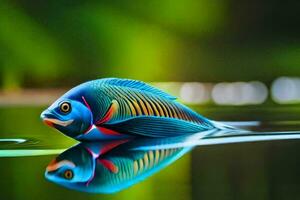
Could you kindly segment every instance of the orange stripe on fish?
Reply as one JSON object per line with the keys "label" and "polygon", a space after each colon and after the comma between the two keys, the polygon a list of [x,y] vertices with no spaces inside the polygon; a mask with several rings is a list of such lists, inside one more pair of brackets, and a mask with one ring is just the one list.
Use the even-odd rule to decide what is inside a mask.
{"label": "orange stripe on fish", "polygon": [[129,95],[125,95],[123,91],[118,89],[117,87],[113,89],[115,90],[114,91],[119,98],[121,104],[122,100],[123,101],[126,108],[126,110],[125,108],[127,114],[132,116],[136,116],[136,113],[134,108],[131,102],[129,97],[127,96]]}
{"label": "orange stripe on fish", "polygon": [[126,98],[126,101],[130,108],[130,110],[132,114],[132,116],[136,116],[137,115],[135,109],[130,100]]}
{"label": "orange stripe on fish", "polygon": [[153,112],[151,106],[150,105],[144,97],[143,95],[137,94],[144,104],[148,112],[148,115],[153,116]]}
{"label": "orange stripe on fish", "polygon": [[162,101],[161,103],[164,105],[169,115],[169,117],[173,118],[172,110],[171,110],[169,105],[166,103]]}
{"label": "orange stripe on fish", "polygon": [[114,173],[118,173],[118,171],[119,171],[117,166],[111,161],[106,159],[98,159],[98,163],[99,162],[106,168],[110,171]]}
{"label": "orange stripe on fish", "polygon": [[174,118],[178,118],[178,116],[175,110],[172,105],[168,104],[168,105],[171,109],[174,116]]}
{"label": "orange stripe on fish", "polygon": [[169,115],[165,106],[161,101],[158,101],[158,103],[161,107],[163,111],[165,116],[168,117],[169,117]]}
{"label": "orange stripe on fish", "polygon": [[137,112],[137,116],[142,115],[142,112],[139,106],[136,101],[133,101],[133,104]]}
{"label": "orange stripe on fish", "polygon": [[102,133],[109,135],[114,135],[119,136],[123,134],[121,134],[116,131],[102,127],[97,127],[98,130]]}
{"label": "orange stripe on fish", "polygon": [[144,101],[149,112],[149,115],[153,116],[154,114],[154,113],[149,103],[145,100]]}
{"label": "orange stripe on fish", "polygon": [[144,115],[148,115],[148,111],[143,101],[139,99],[138,102],[139,100],[139,104],[140,104],[143,111]]}
{"label": "orange stripe on fish", "polygon": [[117,101],[116,100],[112,100],[112,102],[109,108],[103,118],[96,122],[97,125],[102,124],[109,121],[112,118],[114,114],[117,110],[119,106]]}
{"label": "orange stripe on fish", "polygon": [[147,101],[146,99],[146,102],[148,102],[150,106],[153,111],[153,114],[156,116],[160,116],[159,112],[156,107],[152,101]]}
{"label": "orange stripe on fish", "polygon": [[159,111],[159,116],[165,117],[164,113],[160,105],[158,105],[160,104],[155,101],[152,102],[155,104]]}

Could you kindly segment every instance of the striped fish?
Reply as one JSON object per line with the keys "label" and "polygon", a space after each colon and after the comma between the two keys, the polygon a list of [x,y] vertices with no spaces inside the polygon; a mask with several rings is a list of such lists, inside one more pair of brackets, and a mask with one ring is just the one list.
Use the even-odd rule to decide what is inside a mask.
{"label": "striped fish", "polygon": [[67,135],[78,140],[90,140],[119,139],[127,137],[145,136],[150,137],[165,137],[191,134],[216,128],[215,123],[205,118],[177,101],[176,98],[162,91],[143,82],[127,79],[107,78],[86,82],[70,90],[56,101],[46,110],[40,115],[46,124],[55,128]]}
{"label": "striped fish", "polygon": [[115,140],[111,142],[82,143],[65,151],[50,163],[47,167],[45,174],[46,178],[51,181],[70,189],[86,192],[95,193],[114,193],[125,189],[143,180],[171,164],[189,151],[192,147],[148,150],[133,150],[146,144],[149,148],[152,145],[159,144],[161,139],[154,139],[152,140],[145,140],[141,141],[137,140]]}

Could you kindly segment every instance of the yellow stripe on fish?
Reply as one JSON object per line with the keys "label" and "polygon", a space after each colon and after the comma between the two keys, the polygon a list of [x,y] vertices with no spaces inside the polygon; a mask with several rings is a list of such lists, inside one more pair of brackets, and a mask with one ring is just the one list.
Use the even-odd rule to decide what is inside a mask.
{"label": "yellow stripe on fish", "polygon": [[205,123],[198,118],[196,114],[190,113],[186,111],[184,107],[174,101],[167,101],[159,97],[147,94],[140,93],[136,91],[132,90],[122,90],[118,87],[114,87],[109,89],[112,98],[116,98],[117,101],[122,102],[117,114],[115,119],[127,119],[128,117],[147,116],[154,116],[161,117],[174,118],[183,120],[195,123]]}
{"label": "yellow stripe on fish", "polygon": [[162,161],[175,153],[177,151],[174,149],[163,149],[161,150],[149,151],[143,155],[144,156],[138,159],[133,162],[133,171],[134,175],[136,175],[140,173],[157,165]]}

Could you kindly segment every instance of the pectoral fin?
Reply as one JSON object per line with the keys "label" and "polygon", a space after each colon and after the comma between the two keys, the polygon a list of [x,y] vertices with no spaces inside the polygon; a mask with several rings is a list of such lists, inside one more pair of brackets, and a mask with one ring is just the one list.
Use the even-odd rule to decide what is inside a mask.
{"label": "pectoral fin", "polygon": [[98,163],[99,162],[106,168],[113,173],[117,173],[118,172],[118,168],[112,161],[105,159],[98,159]]}
{"label": "pectoral fin", "polygon": [[112,101],[107,111],[103,117],[95,123],[95,125],[99,125],[107,122],[111,120],[114,115],[117,111],[119,107],[119,105],[117,101],[116,100],[112,100]]}
{"label": "pectoral fin", "polygon": [[192,134],[209,129],[207,127],[197,124],[174,118],[154,117],[146,116],[148,117],[138,117],[123,121],[115,123],[104,124],[103,126],[112,130],[119,131],[117,132],[130,134],[130,135],[154,137],[161,137],[174,136]]}

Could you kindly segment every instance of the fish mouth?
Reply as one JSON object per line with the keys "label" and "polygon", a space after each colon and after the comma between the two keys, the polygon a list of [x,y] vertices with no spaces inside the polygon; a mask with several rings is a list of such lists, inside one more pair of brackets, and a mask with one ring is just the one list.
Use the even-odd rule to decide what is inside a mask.
{"label": "fish mouth", "polygon": [[65,121],[54,118],[55,116],[51,114],[46,110],[47,111],[45,111],[41,114],[41,118],[45,124],[51,127],[54,127],[54,125],[59,125],[65,127],[71,124],[74,120],[70,119],[72,120],[65,120]]}
{"label": "fish mouth", "polygon": [[59,125],[65,127],[71,124],[71,122],[72,124],[74,120],[72,120],[62,121],[57,119],[51,118],[44,118],[43,121],[46,125],[53,127],[54,123],[55,125]]}
{"label": "fish mouth", "polygon": [[63,166],[67,166],[73,168],[77,167],[76,166],[72,161],[66,160],[59,161],[59,163],[55,158],[54,160],[50,162],[46,169],[46,172],[49,173],[56,171],[58,169]]}

